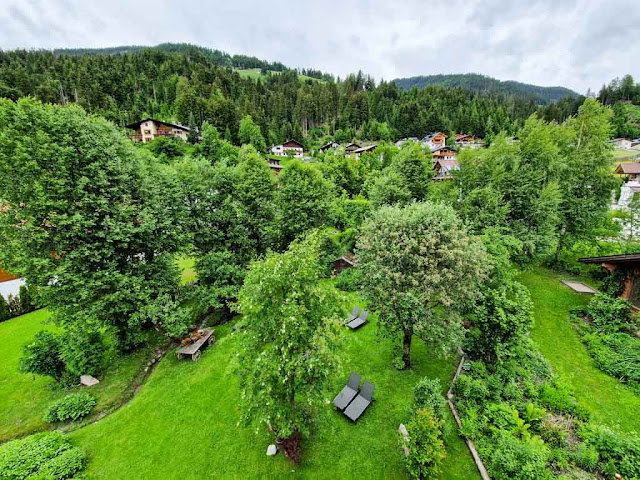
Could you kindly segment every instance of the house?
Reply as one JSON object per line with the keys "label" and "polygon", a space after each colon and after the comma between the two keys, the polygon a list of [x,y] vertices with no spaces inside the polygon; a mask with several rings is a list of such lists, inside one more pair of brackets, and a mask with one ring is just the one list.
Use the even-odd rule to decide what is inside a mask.
{"label": "house", "polygon": [[136,131],[131,136],[130,134],[131,139],[137,142],[141,142],[146,143],[158,137],[176,137],[186,141],[190,128],[179,124],[175,124],[150,118],[146,118],[137,122],[127,125],[126,128]]}
{"label": "house", "polygon": [[358,263],[358,259],[353,253],[349,252],[343,256],[333,261],[334,269],[334,273],[337,277],[341,272],[354,266]]}
{"label": "house", "polygon": [[340,145],[339,143],[334,141],[331,141],[327,143],[319,148],[319,152],[322,153],[323,153],[330,149],[334,149],[339,147]]}
{"label": "house", "polygon": [[441,160],[454,160],[457,154],[457,150],[453,148],[445,146],[432,151],[432,157],[434,162]]}
{"label": "house", "polygon": [[418,138],[416,137],[405,137],[395,142],[395,146],[400,149],[402,145],[407,142],[410,141],[418,142]]}
{"label": "house", "polygon": [[633,143],[631,139],[627,138],[615,138],[610,141],[611,145],[615,148],[618,149],[622,149],[626,150],[631,149]]}
{"label": "house", "polygon": [[446,138],[447,138],[445,134],[441,132],[435,132],[424,137],[421,141],[422,146],[430,148],[433,151],[437,149],[445,146],[446,142]]}
{"label": "house", "polygon": [[272,146],[270,150],[273,155],[280,156],[291,156],[297,158],[303,158],[304,152],[304,148],[302,144],[294,140],[289,140],[281,144]]}
{"label": "house", "polygon": [[477,138],[472,135],[459,133],[455,135],[456,141],[455,139],[455,144],[460,147],[469,148],[476,149],[474,148],[479,148],[483,146],[483,142]]}
{"label": "house", "polygon": [[604,268],[610,272],[620,272],[621,285],[623,289],[622,293],[619,297],[627,300],[636,308],[640,308],[640,253],[626,254],[581,258],[577,261],[586,264],[601,264]]}
{"label": "house", "polygon": [[354,152],[356,150],[361,148],[361,146],[359,144],[355,143],[351,142],[353,143],[348,143],[345,148],[345,152],[348,154],[350,154]]}
{"label": "house", "polygon": [[639,139],[633,140],[630,148],[633,150],[640,150],[640,137]]}
{"label": "house", "polygon": [[0,268],[0,294],[4,299],[8,301],[10,295],[14,297],[19,296],[19,291],[21,286],[25,285],[25,279],[10,274]]}
{"label": "house", "polygon": [[280,172],[284,167],[285,166],[281,165],[280,160],[271,158],[268,159],[270,169],[271,169],[277,177],[280,173]]}
{"label": "house", "polygon": [[447,160],[444,159],[435,161],[433,168],[436,172],[436,175],[431,179],[436,181],[441,180],[448,180],[453,179],[453,171],[460,170],[460,166],[457,160],[453,159],[449,159]]}
{"label": "house", "polygon": [[640,191],[640,162],[632,162],[630,163],[622,163],[618,165],[614,173],[618,175],[622,175],[626,176],[626,182],[621,186],[620,195],[616,205],[619,207],[627,207],[634,195]]}
{"label": "house", "polygon": [[368,152],[373,152],[378,145],[377,143],[375,144],[369,145],[364,147],[360,147],[356,149],[352,150],[352,152],[355,156],[355,160],[359,160],[361,155]]}

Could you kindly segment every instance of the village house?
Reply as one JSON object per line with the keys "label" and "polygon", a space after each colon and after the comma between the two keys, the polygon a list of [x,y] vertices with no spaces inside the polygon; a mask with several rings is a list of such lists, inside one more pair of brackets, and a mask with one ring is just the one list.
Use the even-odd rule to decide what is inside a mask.
{"label": "village house", "polygon": [[360,149],[361,147],[359,144],[351,142],[352,143],[348,143],[345,148],[345,152],[348,154],[352,153],[356,150]]}
{"label": "village house", "polygon": [[395,142],[395,146],[398,148],[401,148],[403,144],[409,141],[419,142],[417,137],[405,137]]}
{"label": "village house", "polygon": [[452,173],[455,171],[460,170],[460,166],[457,160],[453,159],[449,159],[447,160],[443,159],[435,161],[433,168],[436,171],[436,175],[431,179],[436,181],[443,180],[449,180],[453,179]]}
{"label": "village house", "polygon": [[25,279],[10,274],[0,268],[0,294],[4,299],[8,301],[10,296],[14,297],[19,296],[20,287],[26,284]]}
{"label": "village house", "polygon": [[294,140],[289,140],[281,144],[272,146],[270,150],[273,155],[280,156],[291,156],[295,158],[303,158],[304,154],[304,148],[302,144]]}
{"label": "village house", "polygon": [[616,149],[620,149],[627,150],[632,148],[633,141],[631,139],[627,138],[615,138],[610,141],[610,142],[612,146]]}
{"label": "village house", "polygon": [[175,124],[150,118],[146,118],[137,122],[127,125],[126,128],[136,131],[130,137],[133,141],[146,143],[158,137],[176,137],[186,141],[190,128],[179,124]]}
{"label": "village house", "polygon": [[455,139],[455,143],[458,147],[465,148],[469,148],[473,149],[483,147],[483,142],[479,139],[472,135],[459,133],[455,135],[456,141]]}
{"label": "village house", "polygon": [[623,290],[620,297],[629,301],[636,309],[640,308],[640,253],[632,253],[630,254],[612,255],[606,256],[579,258],[578,262],[589,264],[601,264],[604,268],[610,272],[619,271],[623,273],[620,277],[621,279]]}
{"label": "village house", "polygon": [[285,166],[281,165],[280,160],[271,158],[268,159],[270,169],[271,169],[277,177],[280,173],[280,172],[284,167]]}
{"label": "village house", "polygon": [[621,186],[620,195],[614,206],[621,207],[627,207],[634,195],[640,192],[640,163],[636,162],[630,163],[622,163],[618,165],[614,173],[618,175],[625,176],[626,180],[624,184]]}
{"label": "village house", "polygon": [[331,141],[320,147],[319,150],[320,153],[323,153],[329,150],[330,149],[334,149],[339,147],[341,145],[337,142],[333,141]]}
{"label": "village house", "polygon": [[354,155],[356,160],[359,160],[361,155],[368,152],[373,152],[378,145],[376,144],[369,145],[364,147],[360,147],[351,151],[352,154]]}
{"label": "village house", "polygon": [[421,143],[423,147],[428,147],[432,151],[445,146],[446,142],[446,138],[447,138],[445,134],[441,132],[436,132],[426,136],[422,139]]}
{"label": "village house", "polygon": [[432,156],[434,163],[439,160],[454,160],[457,154],[457,150],[453,148],[445,146],[432,151]]}

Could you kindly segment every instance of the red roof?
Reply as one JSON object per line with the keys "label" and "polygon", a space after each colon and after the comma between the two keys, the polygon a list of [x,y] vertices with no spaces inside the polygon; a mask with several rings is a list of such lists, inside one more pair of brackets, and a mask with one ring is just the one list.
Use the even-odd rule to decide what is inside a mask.
{"label": "red roof", "polygon": [[282,144],[283,147],[288,147],[293,148],[297,147],[300,148],[304,148],[302,144],[294,140],[289,140]]}

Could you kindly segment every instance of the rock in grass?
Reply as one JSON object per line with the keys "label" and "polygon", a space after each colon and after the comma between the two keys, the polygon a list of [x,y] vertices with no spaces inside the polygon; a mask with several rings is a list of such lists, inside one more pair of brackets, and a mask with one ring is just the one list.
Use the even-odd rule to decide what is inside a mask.
{"label": "rock in grass", "polygon": [[97,384],[100,382],[96,378],[90,375],[81,375],[80,379],[80,383],[84,386],[92,386]]}
{"label": "rock in grass", "polygon": [[267,453],[268,456],[275,456],[277,453],[277,449],[276,445],[272,444],[268,446]]}

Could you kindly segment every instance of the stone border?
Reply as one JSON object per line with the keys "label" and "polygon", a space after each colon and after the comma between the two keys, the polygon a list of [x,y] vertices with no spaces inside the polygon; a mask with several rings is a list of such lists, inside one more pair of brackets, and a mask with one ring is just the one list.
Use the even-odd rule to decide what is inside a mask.
{"label": "stone border", "polygon": [[[465,352],[460,349],[461,357],[458,367],[450,385],[447,395],[447,403],[448,403],[455,420],[459,428],[462,428],[462,424],[456,407],[453,402],[454,396],[452,392],[453,387],[461,371],[466,358]],[[491,479],[472,441],[468,437],[464,436],[463,437],[472,456],[478,470],[483,480],[491,480]]]}

